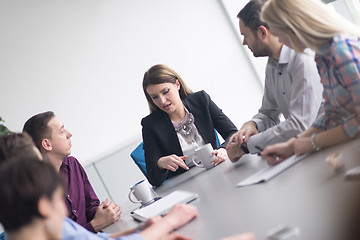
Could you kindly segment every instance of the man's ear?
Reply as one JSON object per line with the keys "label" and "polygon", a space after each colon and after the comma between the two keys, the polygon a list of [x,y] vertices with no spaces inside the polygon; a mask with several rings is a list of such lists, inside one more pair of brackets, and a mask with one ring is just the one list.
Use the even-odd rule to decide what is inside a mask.
{"label": "man's ear", "polygon": [[51,207],[50,204],[51,206],[49,199],[44,196],[41,196],[38,201],[38,210],[41,216],[45,217],[45,218],[49,216],[51,211]]}
{"label": "man's ear", "polygon": [[41,143],[42,147],[47,151],[51,151],[52,150],[52,146],[49,140],[49,139],[44,138]]}
{"label": "man's ear", "polygon": [[263,40],[268,37],[269,33],[268,29],[264,26],[262,25],[258,28],[257,33],[258,37]]}

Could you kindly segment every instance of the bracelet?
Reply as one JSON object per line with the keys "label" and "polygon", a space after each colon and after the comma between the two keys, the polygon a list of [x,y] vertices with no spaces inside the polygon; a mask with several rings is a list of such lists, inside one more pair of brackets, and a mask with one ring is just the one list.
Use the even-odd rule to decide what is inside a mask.
{"label": "bracelet", "polygon": [[321,149],[315,142],[315,138],[317,135],[317,133],[314,133],[311,135],[311,139],[310,137],[312,148],[316,151],[322,150]]}

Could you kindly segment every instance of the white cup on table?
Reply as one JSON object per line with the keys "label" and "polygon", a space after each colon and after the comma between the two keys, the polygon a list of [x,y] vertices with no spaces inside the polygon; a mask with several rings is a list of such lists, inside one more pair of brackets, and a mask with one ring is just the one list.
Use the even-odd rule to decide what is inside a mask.
{"label": "white cup on table", "polygon": [[212,163],[212,161],[217,157],[214,155],[210,156],[213,151],[212,145],[209,143],[207,144],[206,144],[197,148],[194,153],[192,157],[192,161],[196,167],[204,168],[208,170],[214,167],[214,166]]}
{"label": "white cup on table", "polygon": [[[145,205],[150,203],[154,201],[157,196],[156,194],[149,183],[147,181],[143,180],[133,185],[130,189],[130,191],[128,195],[129,200],[134,203],[141,203],[141,205]],[[134,200],[132,199],[132,195],[135,196],[136,200]]]}

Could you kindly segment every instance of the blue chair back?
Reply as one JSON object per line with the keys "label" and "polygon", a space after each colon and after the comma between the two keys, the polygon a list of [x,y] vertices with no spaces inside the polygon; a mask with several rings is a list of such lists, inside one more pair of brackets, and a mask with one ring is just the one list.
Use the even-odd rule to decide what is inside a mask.
{"label": "blue chair back", "polygon": [[133,160],[135,163],[139,168],[144,175],[147,176],[146,165],[145,161],[145,157],[143,147],[143,142],[141,142],[131,153],[130,155]]}
{"label": "blue chair back", "polygon": [[221,144],[220,143],[219,137],[218,136],[218,132],[214,129],[217,143],[217,144],[219,148]]}

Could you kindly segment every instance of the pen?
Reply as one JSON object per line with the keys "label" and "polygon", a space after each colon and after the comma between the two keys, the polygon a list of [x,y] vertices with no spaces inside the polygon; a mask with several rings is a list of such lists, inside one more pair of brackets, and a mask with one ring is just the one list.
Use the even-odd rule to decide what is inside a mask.
{"label": "pen", "polygon": [[[280,158],[274,154],[269,154],[269,156],[276,159],[277,160]],[[261,147],[257,146],[255,146],[255,148],[262,152],[263,150]],[[258,155],[261,155],[259,152]]]}

